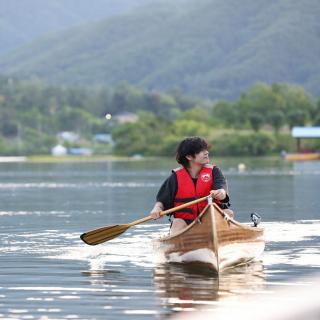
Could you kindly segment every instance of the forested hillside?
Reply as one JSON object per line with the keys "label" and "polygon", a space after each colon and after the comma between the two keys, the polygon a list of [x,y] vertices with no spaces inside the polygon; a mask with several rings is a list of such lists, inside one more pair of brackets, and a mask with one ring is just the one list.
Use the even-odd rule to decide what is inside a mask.
{"label": "forested hillside", "polygon": [[40,36],[66,29],[72,26],[79,25],[126,12],[141,5],[151,2],[153,0],[57,0],[21,0],[0,0],[0,55],[8,52],[22,45],[27,44]]}
{"label": "forested hillside", "polygon": [[184,2],[183,6],[171,1],[151,5],[124,15],[74,29],[49,37],[13,53],[9,56],[0,60],[0,72],[10,73],[27,78],[37,77],[56,84],[101,84],[113,86],[125,82],[149,89],[166,90],[176,88],[189,95],[219,99],[236,99],[242,91],[247,90],[255,81],[263,81],[267,83],[286,82],[301,85],[316,96],[320,96],[320,37],[320,2],[316,0],[293,1],[289,0],[245,0],[241,1],[233,0],[191,0]]}

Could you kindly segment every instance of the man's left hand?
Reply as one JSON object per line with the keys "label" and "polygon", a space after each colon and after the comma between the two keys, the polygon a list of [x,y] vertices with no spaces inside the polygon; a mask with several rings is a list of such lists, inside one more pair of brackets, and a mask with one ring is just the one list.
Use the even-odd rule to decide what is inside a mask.
{"label": "man's left hand", "polygon": [[213,198],[219,200],[224,200],[226,197],[226,191],[223,189],[219,189],[215,190],[211,190],[210,193],[212,197]]}

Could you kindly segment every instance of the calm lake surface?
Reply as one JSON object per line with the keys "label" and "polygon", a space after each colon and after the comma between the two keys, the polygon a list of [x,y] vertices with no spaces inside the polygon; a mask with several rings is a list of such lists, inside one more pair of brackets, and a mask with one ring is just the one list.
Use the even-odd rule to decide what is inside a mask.
{"label": "calm lake surface", "polygon": [[[93,247],[85,245],[79,238],[80,233],[108,224],[127,223],[146,216],[152,208],[158,188],[176,164],[168,160],[150,160],[92,163],[52,163],[48,164],[22,163],[0,163],[0,318],[37,319],[166,319],[181,311],[192,311],[202,308],[213,309],[241,297],[251,295],[268,295],[278,288],[291,285],[295,290],[307,284],[303,278],[317,274],[320,270],[320,162],[288,162],[264,159],[216,159],[227,178],[233,207],[238,221],[247,222],[252,211],[261,214],[266,232],[266,249],[260,261],[223,273],[218,277],[209,270],[159,262],[153,252],[152,239],[168,232],[168,220],[164,219],[130,228],[126,233],[107,243]],[[240,161],[248,167],[244,173],[238,173],[237,166]]]}

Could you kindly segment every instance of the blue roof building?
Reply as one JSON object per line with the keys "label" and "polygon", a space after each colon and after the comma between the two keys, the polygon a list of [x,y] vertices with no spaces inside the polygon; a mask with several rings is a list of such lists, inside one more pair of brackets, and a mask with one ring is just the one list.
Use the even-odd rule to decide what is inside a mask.
{"label": "blue roof building", "polygon": [[292,137],[297,139],[297,150],[300,151],[301,149],[301,139],[314,138],[320,138],[320,127],[293,127],[291,133],[292,133]]}
{"label": "blue roof building", "polygon": [[292,130],[292,137],[297,138],[320,138],[320,127],[293,127]]}

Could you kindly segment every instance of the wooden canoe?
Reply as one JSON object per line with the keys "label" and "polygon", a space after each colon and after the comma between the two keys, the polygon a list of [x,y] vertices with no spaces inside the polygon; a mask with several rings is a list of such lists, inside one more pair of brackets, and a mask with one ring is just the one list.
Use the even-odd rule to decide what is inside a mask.
{"label": "wooden canoe", "polygon": [[168,262],[189,263],[199,262],[207,264],[212,268],[218,272],[231,267],[246,263],[258,257],[263,252],[265,245],[263,237],[264,232],[263,228],[255,227],[240,223],[228,217],[215,203],[206,205],[206,207],[195,221],[175,235],[163,237],[155,241],[155,247],[158,253]]}

